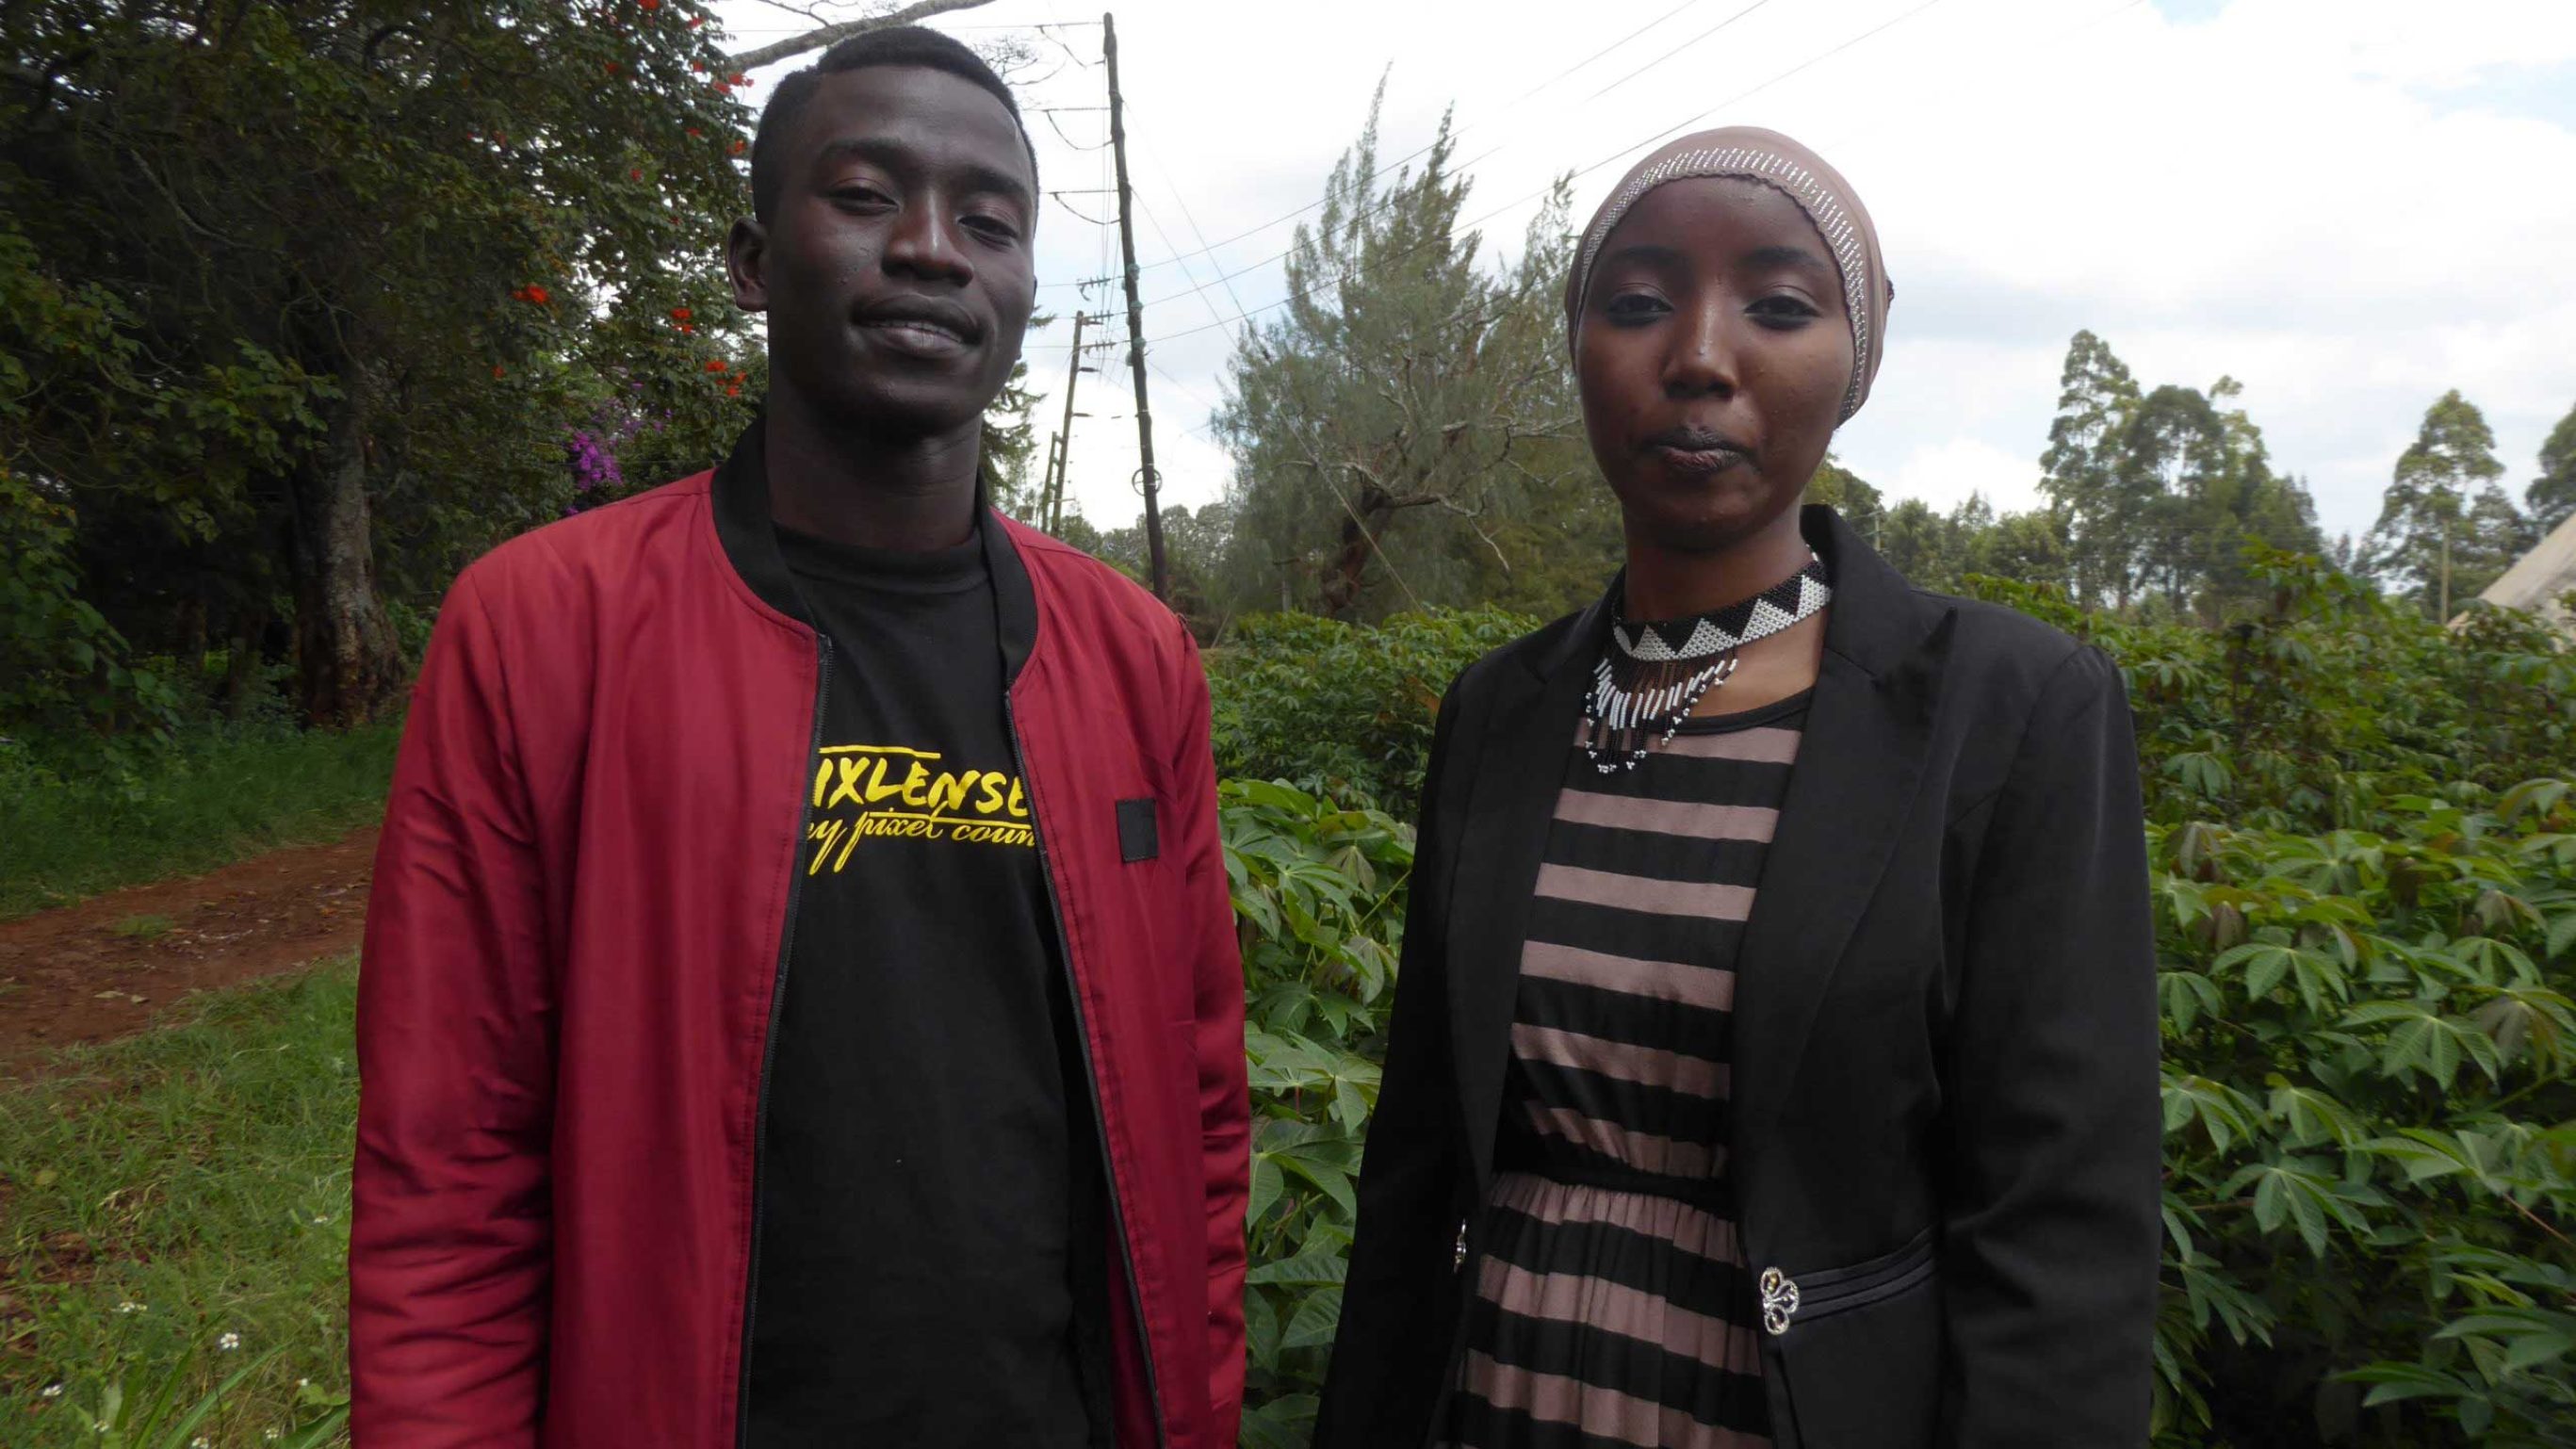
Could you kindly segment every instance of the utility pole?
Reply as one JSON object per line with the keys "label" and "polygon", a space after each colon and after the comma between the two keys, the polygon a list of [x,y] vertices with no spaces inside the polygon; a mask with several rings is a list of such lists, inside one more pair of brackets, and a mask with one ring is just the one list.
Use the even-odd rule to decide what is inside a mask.
{"label": "utility pole", "polygon": [[1043,530],[1053,535],[1061,530],[1065,476],[1069,455],[1071,424],[1075,416],[1074,399],[1079,377],[1085,369],[1082,363],[1082,336],[1089,317],[1078,309],[1075,317],[1068,378],[1061,428],[1051,444],[1041,513]]}
{"label": "utility pole", "polygon": [[1117,183],[1125,291],[1141,463],[1140,473],[1153,593],[1160,599],[1169,600],[1168,572],[1158,502],[1158,475],[1154,464],[1133,223],[1113,15],[1103,13],[1104,47],[1110,104],[1111,134]]}

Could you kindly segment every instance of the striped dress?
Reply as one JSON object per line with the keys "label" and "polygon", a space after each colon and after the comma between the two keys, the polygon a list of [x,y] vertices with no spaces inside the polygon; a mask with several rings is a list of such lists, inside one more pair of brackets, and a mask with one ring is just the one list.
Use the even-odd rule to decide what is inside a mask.
{"label": "striped dress", "polygon": [[1804,726],[1803,696],[1759,710],[1691,722],[1631,772],[1600,774],[1579,746],[1570,752],[1548,837],[1523,953],[1503,1111],[1463,1366],[1446,1438],[1459,1449],[1756,1449],[1769,1444],[1756,1296],[1726,1197],[1731,1021],[1737,949]]}

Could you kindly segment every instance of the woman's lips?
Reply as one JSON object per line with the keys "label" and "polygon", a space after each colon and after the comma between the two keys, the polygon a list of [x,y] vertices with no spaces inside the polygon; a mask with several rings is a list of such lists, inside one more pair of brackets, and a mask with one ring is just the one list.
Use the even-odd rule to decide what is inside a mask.
{"label": "woman's lips", "polygon": [[1732,447],[1684,448],[1668,445],[1655,445],[1649,452],[1671,470],[1688,473],[1715,473],[1750,461],[1748,454]]}

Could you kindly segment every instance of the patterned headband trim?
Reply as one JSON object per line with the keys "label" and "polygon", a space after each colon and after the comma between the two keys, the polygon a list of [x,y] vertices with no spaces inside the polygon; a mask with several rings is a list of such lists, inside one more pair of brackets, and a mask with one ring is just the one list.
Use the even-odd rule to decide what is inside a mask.
{"label": "patterned headband trim", "polygon": [[1657,187],[1673,181],[1709,177],[1749,177],[1776,187],[1798,203],[1825,239],[1840,271],[1854,350],[1853,372],[1838,422],[1848,420],[1861,406],[1871,335],[1867,303],[1871,286],[1862,231],[1837,197],[1809,169],[1775,153],[1758,148],[1737,146],[1676,153],[1635,176],[1605,208],[1584,241],[1578,264],[1579,298],[1588,292],[1590,273],[1610,233],[1640,199]]}

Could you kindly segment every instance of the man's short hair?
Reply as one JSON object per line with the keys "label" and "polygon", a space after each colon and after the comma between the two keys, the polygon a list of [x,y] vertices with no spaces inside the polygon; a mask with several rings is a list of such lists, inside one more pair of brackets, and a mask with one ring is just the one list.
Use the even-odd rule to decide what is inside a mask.
{"label": "man's short hair", "polygon": [[1035,183],[1036,157],[1015,99],[1006,83],[978,54],[949,35],[921,26],[900,26],[864,32],[833,45],[812,65],[788,75],[774,90],[761,114],[751,152],[751,178],[754,218],[768,222],[782,182],[773,150],[780,136],[790,131],[827,76],[869,67],[914,66],[944,71],[981,87],[1001,102],[1019,129]]}

